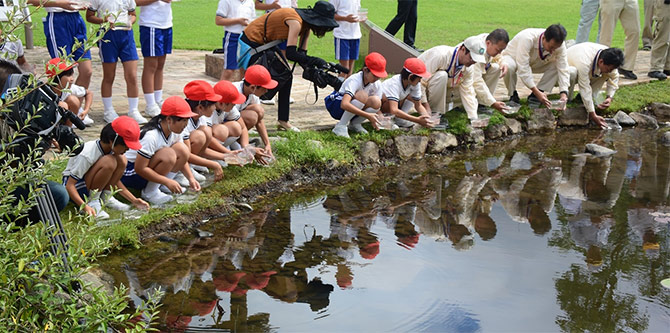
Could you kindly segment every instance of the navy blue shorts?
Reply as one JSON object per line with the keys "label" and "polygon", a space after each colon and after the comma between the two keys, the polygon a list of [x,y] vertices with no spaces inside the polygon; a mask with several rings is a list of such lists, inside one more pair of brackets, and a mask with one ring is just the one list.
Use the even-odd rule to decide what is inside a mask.
{"label": "navy blue shorts", "polygon": [[[80,179],[82,180],[77,180],[75,187],[80,197],[81,198],[85,201],[87,201],[88,196],[89,197],[90,193],[87,187],[84,179]],[[71,176],[64,176],[63,179],[63,186],[66,186],[67,183],[70,177]],[[74,202],[70,197],[70,201]],[[75,179],[76,180],[77,179],[73,177],[73,179]]]}
{"label": "navy blue shorts", "polygon": [[334,38],[335,52],[335,56],[337,60],[357,60],[359,57],[359,53],[360,39],[344,39]]}
{"label": "navy blue shorts", "polygon": [[[73,60],[86,59],[91,59],[91,54],[89,50],[84,52],[84,44],[87,39],[86,25],[79,12],[72,13],[68,12],[57,12],[48,14],[43,20],[43,26],[47,47],[51,58],[62,57],[68,54],[73,53]],[[73,51],[74,39],[83,44],[80,47]],[[63,48],[65,55],[61,54]]]}
{"label": "navy blue shorts", "polygon": [[145,57],[160,57],[172,53],[172,28],[162,29],[140,26],[140,40],[142,55]]}
{"label": "navy blue shorts", "polygon": [[141,190],[145,188],[148,182],[148,181],[139,175],[135,171],[134,162],[127,161],[126,169],[121,179],[121,181],[126,187]]}
{"label": "navy blue shorts", "polygon": [[340,120],[344,112],[344,111],[341,107],[342,98],[343,96],[336,91],[333,91],[332,93],[325,97],[324,101],[327,109],[331,116],[335,119]]}
{"label": "navy blue shorts", "polygon": [[237,54],[238,56],[238,41],[241,34],[226,32],[225,31],[223,39],[224,59],[224,69],[235,70],[239,68],[238,63]]}
{"label": "navy blue shorts", "polygon": [[100,58],[103,63],[116,63],[120,58],[121,62],[138,60],[139,58],[137,53],[136,46],[132,30],[109,30],[99,42],[98,42]]}

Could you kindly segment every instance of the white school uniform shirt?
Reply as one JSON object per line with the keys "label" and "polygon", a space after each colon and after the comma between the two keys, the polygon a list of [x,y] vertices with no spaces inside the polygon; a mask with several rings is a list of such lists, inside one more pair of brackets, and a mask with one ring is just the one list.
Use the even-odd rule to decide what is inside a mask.
{"label": "white school uniform shirt", "polygon": [[387,99],[398,102],[404,99],[409,96],[416,101],[420,101],[422,95],[419,83],[418,85],[413,86],[409,84],[406,89],[403,88],[402,83],[402,79],[400,74],[397,74],[382,83],[382,90]]}
{"label": "white school uniform shirt", "polygon": [[606,80],[607,86],[606,90],[607,96],[613,97],[614,93],[618,88],[618,72],[616,69],[609,73],[601,73],[597,65],[597,61],[596,57],[600,51],[608,48],[607,46],[589,42],[575,44],[567,50],[568,65],[577,68],[577,81],[582,99],[584,105],[588,112],[595,112],[595,108],[593,100],[593,94],[597,92],[592,91],[591,83],[595,80]]}
{"label": "white school uniform shirt", "polygon": [[[333,37],[341,39],[360,39],[362,35],[360,29],[360,25],[358,22],[336,21],[340,25],[333,30]],[[351,14],[357,15],[361,7],[360,0],[330,0],[330,3],[334,6],[337,15],[343,16],[347,16]]]}
{"label": "white school uniform shirt", "polygon": [[517,74],[519,78],[528,88],[532,88],[536,86],[533,79],[532,71],[532,67],[541,66],[551,62],[557,67],[558,77],[558,84],[560,91],[568,91],[569,81],[569,75],[565,42],[550,55],[545,51],[541,54],[546,58],[542,59],[540,55],[541,36],[546,29],[541,29],[529,28],[521,31],[509,42],[507,48],[503,51],[503,55],[511,56],[515,61],[517,65]]}
{"label": "white school uniform shirt", "polygon": [[[297,0],[265,0],[264,3],[267,4],[272,4],[278,1],[281,7],[282,8],[297,8]],[[270,10],[266,10],[266,14],[267,13],[274,11],[274,9]],[[260,1],[258,2],[264,2],[262,1],[258,0]]]}
{"label": "white school uniform shirt", "polygon": [[211,121],[208,117],[201,116],[196,120],[193,118],[189,118],[187,126],[184,129],[181,134],[183,140],[188,140],[190,137],[190,133],[203,126],[211,126]]}
{"label": "white school uniform shirt", "polygon": [[[136,5],[135,0],[90,0],[90,5],[89,9],[96,12],[96,16],[104,19],[108,15],[112,15],[118,19],[124,20],[123,19],[124,16],[127,20],[130,19],[124,14],[119,13],[126,13],[135,11]],[[129,24],[131,22],[127,21],[123,23]]]}
{"label": "white school uniform shirt", "polygon": [[[249,95],[244,103],[234,106],[229,113],[230,115],[225,118],[227,120],[235,120],[239,119],[240,115],[240,111],[246,109],[249,105],[256,104],[260,104],[260,98],[253,93]],[[233,82],[233,84],[238,90],[243,95],[243,90],[244,82],[242,81]]]}
{"label": "white school uniform shirt", "polygon": [[[429,73],[434,74],[440,71],[446,71],[449,77],[447,80],[447,91],[443,92],[447,94],[450,89],[458,89],[462,104],[469,117],[476,114],[478,103],[474,88],[474,65],[466,67],[465,65],[459,66],[457,57],[458,49],[462,44],[459,44],[454,47],[442,45],[431,48],[422,53],[418,58],[424,62]],[[427,85],[427,80],[422,79],[422,84]],[[451,96],[447,96],[447,100],[451,100]]]}
{"label": "white school uniform shirt", "polygon": [[[219,0],[216,15],[225,18],[247,18],[250,22],[256,18],[255,5],[255,0]],[[241,34],[246,26],[239,24],[234,24],[236,25],[225,26],[224,29],[231,33]]]}
{"label": "white school uniform shirt", "polygon": [[138,154],[149,160],[160,148],[169,147],[179,142],[184,142],[180,133],[170,133],[170,135],[166,137],[163,132],[160,123],[157,128],[147,131],[140,140],[142,147],[140,150],[128,150],[125,154],[128,161],[134,163]]}
{"label": "white school uniform shirt", "polygon": [[165,29],[171,28],[173,26],[172,17],[171,3],[167,3],[160,0],[145,6],[140,6],[139,25],[152,28]]}
{"label": "white school uniform shirt", "polygon": [[353,98],[358,91],[362,90],[366,92],[370,96],[376,96],[381,98],[383,93],[382,88],[382,83],[380,79],[372,83],[368,83],[368,84],[364,86],[363,71],[359,71],[359,72],[352,75],[345,80],[342,85],[338,93],[343,96],[343,95],[348,94]]}
{"label": "white school uniform shirt", "polygon": [[63,176],[71,177],[78,181],[82,180],[92,165],[96,163],[102,156],[106,155],[101,146],[100,140],[93,140],[85,143],[80,153],[70,158],[64,171],[63,172]]}
{"label": "white school uniform shirt", "polygon": [[[473,65],[473,84],[475,91],[477,97],[481,100],[483,104],[489,106],[496,102],[496,100],[490,91],[483,77],[487,70],[490,65],[494,63],[499,63],[501,58],[501,53],[495,57],[491,57],[487,52],[484,52],[485,59],[486,63],[477,63]],[[488,33],[484,33],[476,36],[481,39],[484,44],[486,43],[486,38],[488,37]]]}
{"label": "white school uniform shirt", "polygon": [[20,39],[14,41],[5,41],[0,43],[0,58],[12,63],[18,66],[17,59],[22,56],[24,56],[24,51],[22,43]]}

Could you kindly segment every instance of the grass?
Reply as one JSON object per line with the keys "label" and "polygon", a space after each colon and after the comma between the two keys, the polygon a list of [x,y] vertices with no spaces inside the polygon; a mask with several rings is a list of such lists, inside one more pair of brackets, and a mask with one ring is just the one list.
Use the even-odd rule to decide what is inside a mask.
{"label": "grass", "polygon": [[[559,22],[567,28],[569,40],[574,38],[579,20],[580,2],[571,0],[542,1],[530,0],[503,1],[499,0],[454,0],[444,1],[418,1],[418,21],[415,45],[424,49],[441,44],[454,45],[469,36],[502,28],[507,29],[511,36],[526,28],[532,27],[541,28]],[[186,0],[173,3],[174,42],[172,46],[176,49],[211,50],[222,47],[223,28],[215,25],[215,14],[218,2],[214,0]],[[383,29],[396,13],[397,0],[361,0],[361,6],[369,9],[368,18]],[[318,56],[328,60],[334,60],[332,32],[321,38],[310,38],[309,47],[309,54]],[[45,41],[41,20],[46,14],[44,10],[39,10],[33,18],[34,26],[34,40],[36,45],[45,46]],[[623,31],[619,23],[614,34],[613,46],[623,47]],[[299,0],[298,3],[301,8],[312,4],[316,1]],[[595,40],[597,29],[597,23],[591,31],[591,40]],[[640,19],[643,20],[643,0],[639,0],[640,6]],[[135,26],[136,43],[139,47],[139,29]],[[402,40],[403,29],[395,36]],[[97,27],[89,24],[89,31]],[[518,15],[522,11],[528,11],[522,15]],[[23,33],[16,33],[22,37]]]}

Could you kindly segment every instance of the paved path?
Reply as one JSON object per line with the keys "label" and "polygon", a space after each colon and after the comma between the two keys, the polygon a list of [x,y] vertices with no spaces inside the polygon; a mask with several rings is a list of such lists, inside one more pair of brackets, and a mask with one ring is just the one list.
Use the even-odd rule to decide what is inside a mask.
{"label": "paved path", "polygon": [[[295,100],[291,108],[291,123],[302,129],[321,129],[332,126],[337,122],[328,115],[322,100],[333,88],[319,89],[319,99],[316,103],[313,88],[308,81],[302,79],[300,67],[297,66],[293,83],[292,96]],[[191,80],[198,79],[205,80],[213,84],[217,81],[205,74],[205,55],[209,52],[205,51],[176,50],[167,57],[164,76],[164,98],[174,95],[183,95],[182,90],[185,84]],[[96,138],[104,124],[102,112],[103,108],[100,96],[100,85],[102,78],[102,68],[97,48],[91,49],[93,56],[93,77],[89,88],[94,94],[94,101],[90,114],[91,118],[95,121],[94,125],[79,133],[86,141]],[[122,67],[119,63],[113,90],[113,103],[116,111],[123,116],[127,111],[127,103],[125,85]],[[649,68],[650,56],[648,51],[639,51],[635,71],[638,76],[638,80],[634,81],[622,79],[619,85],[626,85],[649,81],[647,74]],[[45,63],[49,58],[48,52],[44,46],[25,51],[27,60],[36,65],[39,74],[43,73]],[[265,122],[270,131],[276,130],[277,106],[266,106]],[[507,100],[506,89],[501,79],[496,92],[496,98]],[[517,90],[522,98],[527,96],[530,92],[519,79]],[[140,103],[139,108],[142,112],[145,106],[140,84]],[[138,81],[141,77],[142,60],[138,67]]]}

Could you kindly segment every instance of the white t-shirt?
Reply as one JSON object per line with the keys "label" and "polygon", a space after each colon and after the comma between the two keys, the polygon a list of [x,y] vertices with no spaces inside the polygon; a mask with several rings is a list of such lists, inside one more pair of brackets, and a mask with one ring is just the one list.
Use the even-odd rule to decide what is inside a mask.
{"label": "white t-shirt", "polygon": [[0,59],[3,59],[18,65],[16,59],[24,55],[24,51],[22,43],[20,39],[15,41],[7,41],[0,43]]}
{"label": "white t-shirt", "polygon": [[160,125],[157,128],[147,131],[140,140],[142,147],[139,151],[135,150],[128,150],[125,154],[128,161],[134,163],[138,153],[149,160],[160,148],[169,147],[178,142],[183,142],[181,134],[172,133],[166,138]]}
{"label": "white t-shirt", "polygon": [[[236,108],[238,111],[246,109],[249,105],[254,104],[260,104],[260,98],[254,94],[252,92],[247,98],[245,102],[241,104],[235,106],[234,109]],[[243,88],[244,82],[242,81],[237,81],[239,82],[234,82],[233,85],[237,87],[239,92],[243,95]]]}
{"label": "white t-shirt", "polygon": [[407,88],[403,90],[401,75],[397,74],[391,78],[387,80],[382,83],[383,94],[390,100],[398,102],[404,99],[409,96],[414,100],[419,101],[422,95],[419,83],[414,86],[408,84]]}
{"label": "white t-shirt", "polygon": [[70,158],[64,171],[63,172],[63,176],[68,176],[73,178],[78,181],[82,180],[92,165],[96,163],[101,157],[105,155],[99,140],[87,141],[79,154]]}
{"label": "white t-shirt", "polygon": [[212,125],[221,124],[222,124],[227,121],[237,121],[241,116],[238,109],[234,106],[230,111],[226,112],[215,111],[209,119],[209,121]]}
{"label": "white t-shirt", "polygon": [[167,3],[160,0],[145,6],[140,6],[139,25],[152,28],[165,29],[171,28],[173,24],[172,21],[172,16],[171,3]]}
{"label": "white t-shirt", "polygon": [[[255,0],[219,0],[216,15],[225,18],[245,18],[249,19],[249,22],[256,18],[255,5]],[[239,24],[227,26],[223,29],[231,33],[241,34],[246,26]]]}
{"label": "white t-shirt", "polygon": [[[264,0],[265,5],[266,4],[272,4],[278,1],[281,7],[282,8],[297,8],[297,0]],[[272,10],[266,10],[267,13],[274,11],[274,9]]]}
{"label": "white t-shirt", "polygon": [[[360,29],[360,25],[358,22],[336,21],[340,25],[333,30],[333,37],[341,39],[360,39],[362,35]],[[351,14],[357,15],[361,7],[360,0],[330,0],[330,2],[335,8],[336,14],[345,17]]]}
{"label": "white t-shirt", "polygon": [[364,75],[363,71],[359,71],[359,72],[352,75],[344,81],[338,93],[342,95],[348,94],[353,98],[356,92],[362,90],[366,92],[370,96],[376,96],[381,98],[383,92],[382,89],[382,84],[381,80],[378,80],[373,83],[371,83],[364,85],[363,75]]}
{"label": "white t-shirt", "polygon": [[90,0],[91,5],[90,5],[89,9],[96,12],[96,16],[104,19],[107,15],[112,15],[111,17],[116,24],[124,24],[129,27],[130,23],[127,13],[135,11],[136,5],[134,0]]}
{"label": "white t-shirt", "polygon": [[211,126],[211,123],[208,123],[209,118],[201,116],[196,120],[193,118],[189,118],[187,126],[184,129],[181,134],[183,140],[188,140],[190,137],[190,133],[203,126]]}

